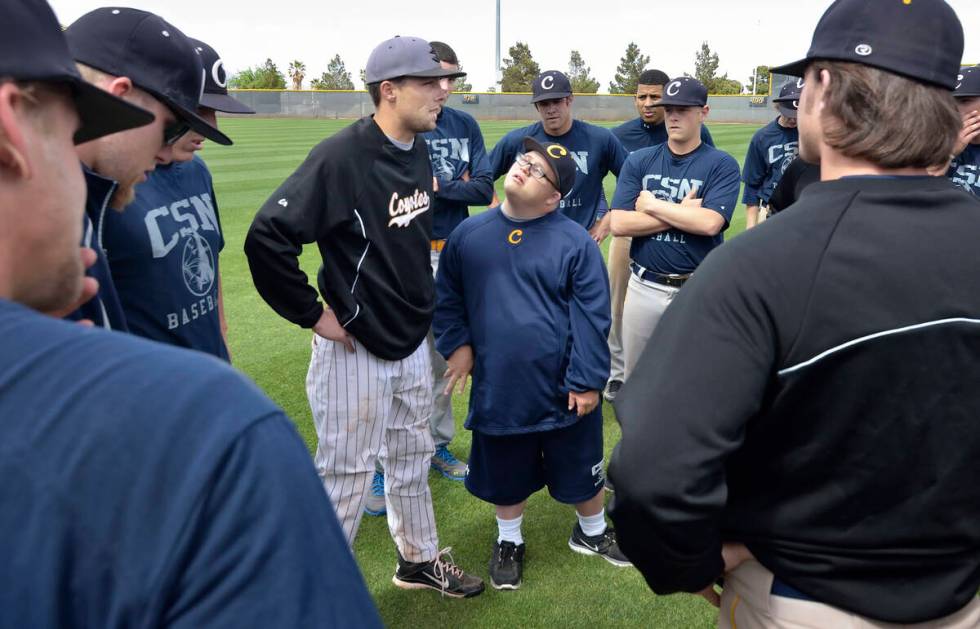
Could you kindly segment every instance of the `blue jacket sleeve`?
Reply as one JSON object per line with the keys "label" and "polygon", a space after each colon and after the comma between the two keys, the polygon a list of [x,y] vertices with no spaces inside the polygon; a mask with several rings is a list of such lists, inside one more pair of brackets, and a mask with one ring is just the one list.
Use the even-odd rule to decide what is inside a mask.
{"label": "blue jacket sleeve", "polygon": [[592,241],[583,243],[571,263],[572,298],[570,302],[570,319],[572,343],[571,355],[565,377],[565,386],[573,392],[602,391],[610,375],[610,355],[607,339],[611,322],[609,284],[605,266],[600,250]]}
{"label": "blue jacket sleeve", "polygon": [[171,561],[181,567],[173,585],[174,594],[160,624],[177,628],[254,626],[287,628],[360,626],[381,627],[381,622],[330,503],[303,444],[291,423],[281,412],[257,421],[241,434],[225,454],[197,508],[196,518],[188,523],[184,546]]}
{"label": "blue jacket sleeve", "polygon": [[432,324],[436,350],[447,359],[459,347],[472,343],[469,327],[464,291],[462,261],[459,248],[460,231],[458,227],[448,238],[444,249],[440,256],[436,280],[436,305]]}
{"label": "blue jacket sleeve", "polygon": [[701,141],[713,147],[715,146],[712,136],[709,130],[706,125],[702,124],[701,131]]}
{"label": "blue jacket sleeve", "polygon": [[634,210],[636,201],[642,189],[642,181],[639,170],[635,153],[627,158],[619,174],[613,199],[611,209],[624,210]]}
{"label": "blue jacket sleeve", "polygon": [[761,187],[765,179],[766,167],[762,146],[762,142],[758,132],[752,137],[746,156],[743,168],[743,180],[745,184],[742,200],[746,205],[758,205],[761,197]]}
{"label": "blue jacket sleeve", "polygon": [[470,149],[469,181],[457,179],[439,182],[440,189],[435,196],[452,201],[462,202],[472,205],[487,205],[491,203],[494,191],[493,185],[494,177],[486,151],[482,134],[474,122],[467,125]]}
{"label": "blue jacket sleeve", "polygon": [[713,210],[719,213],[725,218],[726,226],[730,223],[738,198],[738,193],[740,185],[738,163],[726,153],[725,158],[712,172],[712,176],[702,196],[702,207]]}

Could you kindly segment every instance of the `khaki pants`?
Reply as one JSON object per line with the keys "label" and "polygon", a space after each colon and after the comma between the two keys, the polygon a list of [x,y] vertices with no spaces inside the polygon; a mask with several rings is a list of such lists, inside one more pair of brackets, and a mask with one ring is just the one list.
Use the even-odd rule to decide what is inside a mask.
{"label": "khaki pants", "polygon": [[630,273],[625,304],[623,314],[622,333],[624,353],[625,377],[629,378],[664,312],[680,289],[644,280]]}
{"label": "khaki pants", "polygon": [[976,598],[961,610],[941,619],[909,625],[900,625],[873,620],[817,602],[772,595],[773,574],[756,561],[748,561],[726,576],[721,600],[718,629],[891,629],[902,627],[921,629],[975,629],[980,626],[980,599]]}
{"label": "khaki pants", "polygon": [[611,295],[611,324],[608,342],[611,360],[610,367],[610,381],[617,380],[621,382],[625,381],[625,369],[624,350],[622,332],[622,321],[628,282],[631,274],[629,266],[631,238],[627,237],[613,237],[609,247],[607,263]]}

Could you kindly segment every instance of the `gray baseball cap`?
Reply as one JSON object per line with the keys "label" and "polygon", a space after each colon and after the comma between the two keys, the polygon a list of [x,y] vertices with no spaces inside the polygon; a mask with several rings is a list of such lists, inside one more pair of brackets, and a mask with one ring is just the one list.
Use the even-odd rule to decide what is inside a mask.
{"label": "gray baseball cap", "polygon": [[429,42],[420,38],[396,36],[381,43],[372,51],[365,69],[365,81],[368,85],[384,81],[404,77],[433,78],[458,78],[467,74],[456,70],[448,70],[441,67],[440,61]]}

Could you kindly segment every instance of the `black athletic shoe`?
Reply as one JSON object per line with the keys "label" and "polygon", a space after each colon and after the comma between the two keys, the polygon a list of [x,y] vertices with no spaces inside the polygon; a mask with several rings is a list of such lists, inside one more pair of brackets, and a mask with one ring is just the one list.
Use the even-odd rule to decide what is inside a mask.
{"label": "black athletic shoe", "polygon": [[615,493],[615,489],[613,484],[611,480],[608,476],[605,476],[604,481],[604,490],[611,493]]}
{"label": "black athletic shoe", "polygon": [[494,542],[493,550],[489,565],[489,570],[491,585],[497,590],[515,590],[521,587],[525,550],[525,544],[515,545],[512,541]]}
{"label": "black athletic shoe", "polygon": [[585,535],[577,521],[568,543],[571,550],[580,554],[601,556],[610,563],[618,567],[631,567],[631,563],[622,552],[618,546],[614,529],[609,527],[600,535],[589,537]]}
{"label": "black athletic shoe", "polygon": [[608,382],[603,394],[603,398],[608,402],[612,403],[615,399],[623,383],[618,380],[612,380]]}
{"label": "black athletic shoe", "polygon": [[392,580],[395,585],[404,589],[434,589],[440,591],[443,595],[455,598],[466,598],[476,596],[484,591],[484,582],[480,578],[464,573],[462,569],[455,565],[449,552],[451,548],[446,548],[440,552],[436,559],[429,562],[417,563],[407,562],[399,556],[395,574]]}

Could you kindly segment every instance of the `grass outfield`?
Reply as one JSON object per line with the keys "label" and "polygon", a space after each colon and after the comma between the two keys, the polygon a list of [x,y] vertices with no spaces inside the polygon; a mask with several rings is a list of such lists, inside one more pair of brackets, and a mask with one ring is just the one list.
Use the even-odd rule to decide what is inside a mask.
{"label": "grass outfield", "polygon": [[[528,551],[523,589],[513,593],[489,590],[475,599],[464,601],[446,599],[433,592],[402,591],[390,583],[396,559],[385,518],[364,517],[354,549],[358,562],[386,625],[393,627],[508,627],[527,626],[596,627],[601,626],[712,627],[717,613],[700,597],[685,595],[658,598],[648,590],[638,571],[613,567],[601,559],[578,556],[567,548],[567,539],[575,519],[573,507],[558,504],[543,491],[531,497],[523,526]],[[236,142],[232,148],[208,143],[203,155],[212,170],[226,245],[221,257],[222,281],[233,361],[292,417],[311,451],[315,448],[315,436],[304,387],[310,351],[310,334],[278,317],[261,299],[253,287],[242,250],[245,233],[257,209],[320,140],[340,130],[352,121],[238,118],[221,120],[222,127]],[[441,545],[453,547],[453,556],[460,565],[486,579],[490,547],[496,535],[493,507],[470,496],[461,483],[449,481],[433,473],[429,476]],[[755,125],[709,125],[717,146],[742,161]],[[459,432],[450,449],[463,459],[469,452],[470,434],[461,427],[466,410],[466,396],[456,396],[453,401]],[[488,150],[508,131],[527,122],[487,122],[482,124]],[[607,457],[620,435],[608,405],[605,409],[605,447]],[[316,247],[306,247],[301,264],[313,281],[319,262]],[[741,232],[744,225],[744,209],[740,204],[727,237]],[[611,200],[616,180],[610,175],[605,181],[606,197]]]}

